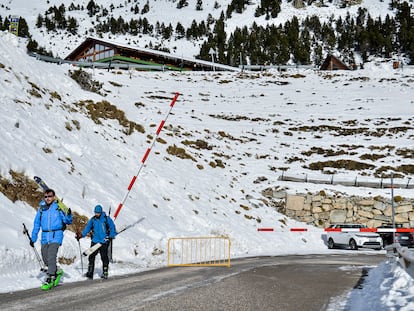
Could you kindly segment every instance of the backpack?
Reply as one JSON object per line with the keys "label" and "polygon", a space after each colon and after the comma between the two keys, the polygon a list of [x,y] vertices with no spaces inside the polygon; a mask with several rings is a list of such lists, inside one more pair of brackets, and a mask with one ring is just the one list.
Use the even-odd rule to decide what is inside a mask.
{"label": "backpack", "polygon": [[[109,237],[110,229],[108,221],[108,217],[110,216],[106,215],[105,216],[105,223],[106,229],[106,233]],[[95,221],[93,222],[92,223],[92,227],[91,232],[92,230],[92,237],[94,233],[94,225]]]}
{"label": "backpack", "polygon": [[58,206],[58,210],[60,210],[66,214],[64,215],[68,215],[69,213],[69,209],[63,202],[63,201],[58,198],[56,199]]}

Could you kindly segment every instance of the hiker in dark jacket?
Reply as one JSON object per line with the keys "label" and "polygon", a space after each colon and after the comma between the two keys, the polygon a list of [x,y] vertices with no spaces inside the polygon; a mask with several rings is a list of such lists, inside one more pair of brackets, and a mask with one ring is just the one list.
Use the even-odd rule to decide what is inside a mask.
{"label": "hiker in dark jacket", "polygon": [[81,234],[79,231],[76,236],[77,240],[84,237],[91,232],[92,235],[91,240],[91,247],[98,243],[103,245],[89,256],[88,270],[86,274],[86,278],[93,279],[94,268],[95,264],[95,257],[99,251],[101,258],[103,266],[103,273],[100,277],[107,279],[108,277],[108,269],[109,263],[108,252],[108,248],[110,241],[115,238],[116,234],[116,228],[114,223],[110,217],[105,214],[101,205],[96,205],[94,209],[95,216],[90,219]]}

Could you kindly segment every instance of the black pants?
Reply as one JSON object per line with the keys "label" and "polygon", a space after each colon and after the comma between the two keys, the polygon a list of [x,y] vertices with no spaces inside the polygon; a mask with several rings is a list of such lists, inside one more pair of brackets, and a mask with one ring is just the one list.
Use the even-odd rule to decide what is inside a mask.
{"label": "black pants", "polygon": [[[95,262],[95,258],[99,251],[100,254],[103,266],[103,270],[107,270],[109,264],[108,251],[108,243],[104,243],[99,249],[92,253],[89,257],[88,272],[89,272],[93,273],[94,269]],[[91,246],[98,244],[93,242],[92,241]]]}

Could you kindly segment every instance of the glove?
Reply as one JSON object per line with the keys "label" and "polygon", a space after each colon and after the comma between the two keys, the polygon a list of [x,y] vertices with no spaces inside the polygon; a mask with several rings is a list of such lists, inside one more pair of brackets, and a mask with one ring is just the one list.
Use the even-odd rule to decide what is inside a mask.
{"label": "glove", "polygon": [[78,233],[77,231],[76,236],[77,241],[79,241],[82,237],[81,233],[79,231]]}
{"label": "glove", "polygon": [[31,247],[34,247],[34,243],[31,239],[29,243]]}

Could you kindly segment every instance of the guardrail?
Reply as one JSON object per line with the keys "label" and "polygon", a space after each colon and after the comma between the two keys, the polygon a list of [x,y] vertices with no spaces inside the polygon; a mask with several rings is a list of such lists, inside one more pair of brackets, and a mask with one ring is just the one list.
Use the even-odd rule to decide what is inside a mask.
{"label": "guardrail", "polygon": [[306,175],[302,177],[287,176],[283,174],[277,178],[278,180],[283,181],[306,183],[323,184],[338,185],[356,187],[378,188],[380,189],[385,188],[389,188],[414,189],[414,183],[410,183],[412,179],[408,178],[406,183],[394,183],[392,184],[388,182],[384,182],[382,178],[377,181],[359,181],[357,177],[352,181],[339,180],[335,180],[333,175],[328,179],[320,179],[310,178]]}
{"label": "guardrail", "polygon": [[387,256],[394,256],[396,255],[398,262],[413,279],[414,277],[414,254],[410,249],[406,247],[402,247],[399,243],[394,243],[385,247],[387,251]]}
{"label": "guardrail", "polygon": [[[163,65],[148,65],[142,64],[120,63],[112,63],[90,62],[70,61],[59,58],[52,57],[35,53],[29,53],[30,56],[34,57],[39,60],[53,63],[62,64],[66,63],[81,67],[101,68],[108,69],[131,69],[154,70],[164,71],[167,70],[177,70],[175,69],[170,69],[169,66]],[[270,69],[277,69],[278,71],[282,71],[290,69],[308,69],[319,70],[319,67],[312,65],[245,65],[239,65],[239,68],[235,67],[223,65],[216,63],[204,61],[199,60],[199,63],[213,67],[217,67],[217,69],[225,70],[238,71],[238,69],[242,70],[258,71],[262,71]],[[414,65],[405,65],[401,68],[413,69]]]}
{"label": "guardrail", "polygon": [[313,65],[239,65],[239,67],[243,72],[243,70],[258,71],[262,71],[271,69],[275,69],[279,71],[284,71],[290,69],[310,69],[319,70],[319,68]]}
{"label": "guardrail", "polygon": [[231,243],[229,237],[183,237],[181,238],[170,238],[168,241],[168,266],[223,266],[230,267],[230,251]]}

